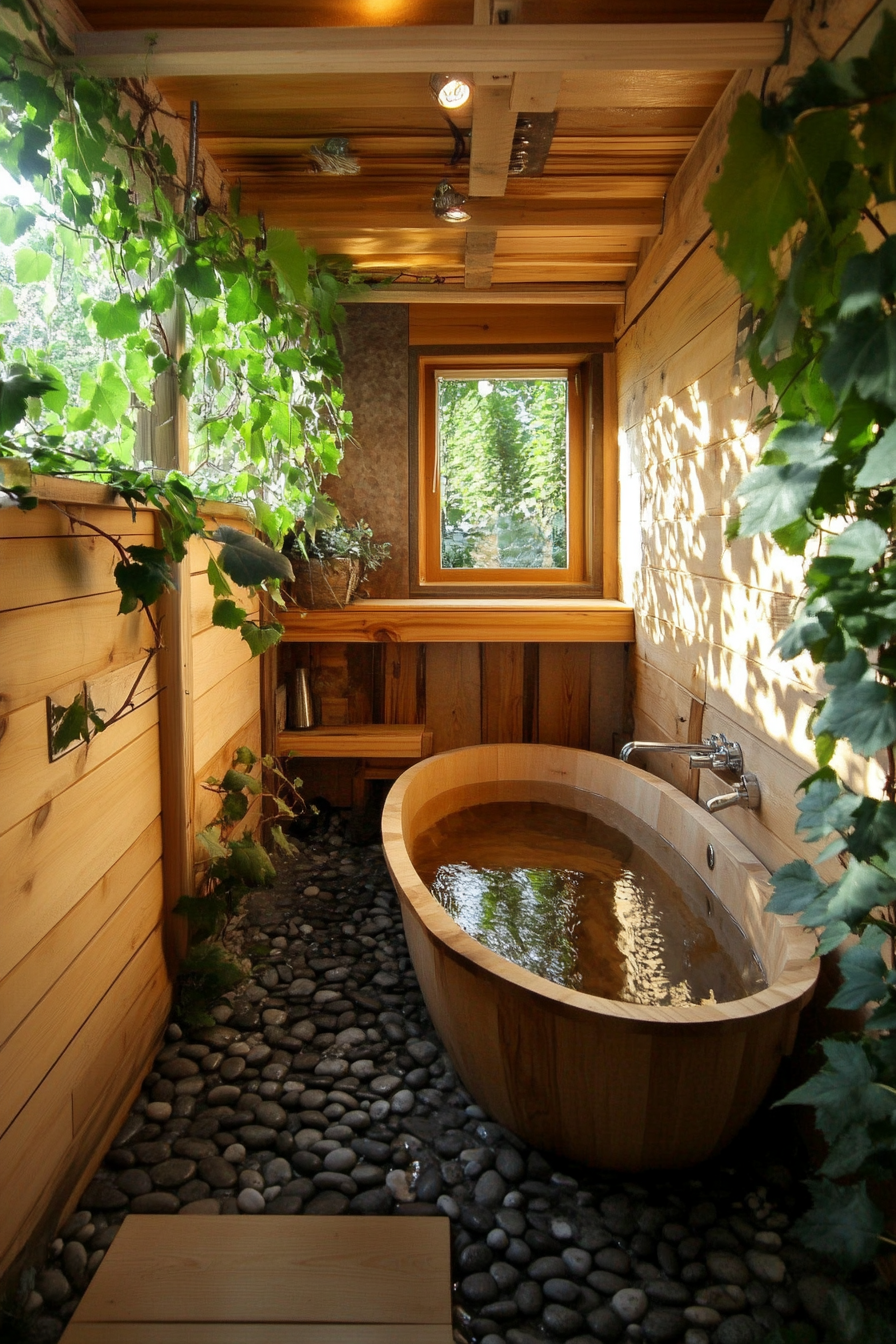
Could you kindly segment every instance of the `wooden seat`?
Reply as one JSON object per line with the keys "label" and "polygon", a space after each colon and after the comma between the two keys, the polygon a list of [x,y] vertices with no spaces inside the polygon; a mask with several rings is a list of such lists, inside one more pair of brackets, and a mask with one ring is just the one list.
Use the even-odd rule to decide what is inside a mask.
{"label": "wooden seat", "polygon": [[421,724],[357,724],[313,728],[296,731],[281,731],[277,737],[277,755],[295,754],[300,757],[367,757],[414,760],[432,755],[432,730]]}
{"label": "wooden seat", "polygon": [[194,1217],[129,1214],[66,1329],[62,1344],[451,1344],[450,1252],[448,1219],[389,1217]]}

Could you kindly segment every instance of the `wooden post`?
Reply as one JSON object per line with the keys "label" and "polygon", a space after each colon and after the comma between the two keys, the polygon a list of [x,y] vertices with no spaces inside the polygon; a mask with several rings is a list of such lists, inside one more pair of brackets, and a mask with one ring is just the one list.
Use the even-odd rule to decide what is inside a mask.
{"label": "wooden post", "polygon": [[603,582],[602,597],[617,600],[619,593],[618,531],[619,527],[618,505],[619,485],[618,418],[618,401],[616,353],[604,353],[603,358],[602,401],[602,479],[603,483],[602,518],[602,568]]}
{"label": "wooden post", "polygon": [[[190,556],[175,567],[176,588],[166,591],[158,605],[163,644],[159,654],[159,718],[163,848],[164,936],[166,957],[172,977],[187,948],[187,921],[171,912],[182,895],[194,895],[194,809],[193,690]],[[189,471],[189,454],[187,404],[179,389],[176,367],[163,373],[154,383],[155,404],[150,414],[151,427],[150,444],[152,463],[162,470]],[[185,313],[181,299],[164,325],[172,353],[178,359],[185,342]]]}

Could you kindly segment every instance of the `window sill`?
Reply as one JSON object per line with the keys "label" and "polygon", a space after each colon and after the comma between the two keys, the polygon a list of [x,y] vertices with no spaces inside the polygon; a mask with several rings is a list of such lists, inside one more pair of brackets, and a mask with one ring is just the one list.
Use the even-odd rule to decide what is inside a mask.
{"label": "window sill", "polygon": [[622,602],[596,598],[568,597],[538,598],[529,597],[439,598],[357,600],[344,609],[305,611],[292,608],[279,617],[285,628],[284,640],[292,642],[538,642],[629,643],[634,641],[634,609]]}

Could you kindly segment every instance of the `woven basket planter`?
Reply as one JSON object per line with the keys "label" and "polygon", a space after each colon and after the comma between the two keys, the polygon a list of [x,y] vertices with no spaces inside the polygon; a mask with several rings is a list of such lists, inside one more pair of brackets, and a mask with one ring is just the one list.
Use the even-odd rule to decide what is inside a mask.
{"label": "woven basket planter", "polygon": [[293,555],[292,560],[295,577],[291,587],[293,597],[300,606],[307,608],[343,608],[351,601],[360,581],[361,575],[360,563],[356,558],[336,557],[327,560],[309,559]]}

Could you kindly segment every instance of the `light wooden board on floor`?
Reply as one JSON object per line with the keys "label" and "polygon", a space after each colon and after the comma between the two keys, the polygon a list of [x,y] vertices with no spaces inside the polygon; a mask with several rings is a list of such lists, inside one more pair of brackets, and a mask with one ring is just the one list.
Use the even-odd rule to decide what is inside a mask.
{"label": "light wooden board on floor", "polygon": [[386,1325],[344,1324],[266,1324],[244,1323],[233,1325],[222,1323],[88,1323],[72,1322],[63,1338],[65,1344],[451,1344],[451,1328],[443,1324]]}
{"label": "light wooden board on floor", "polygon": [[449,1223],[443,1219],[321,1217],[286,1219],[186,1219],[176,1216],[128,1216],[75,1314],[73,1323],[256,1323],[414,1326],[442,1325],[448,1343],[451,1317]]}

